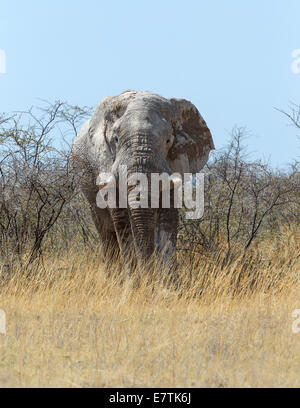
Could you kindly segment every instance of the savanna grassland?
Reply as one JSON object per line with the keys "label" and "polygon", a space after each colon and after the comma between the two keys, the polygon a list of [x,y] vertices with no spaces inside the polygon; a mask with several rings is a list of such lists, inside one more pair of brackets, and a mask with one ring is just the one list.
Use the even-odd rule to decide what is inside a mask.
{"label": "savanna grassland", "polygon": [[[71,172],[68,163],[70,145],[60,149],[53,141],[60,134],[72,140],[83,122],[91,114],[91,110],[58,102],[19,115],[0,115],[0,308],[6,313],[6,334],[0,334],[0,387],[300,387],[300,334],[293,310],[300,309],[300,163],[297,158],[283,169],[274,169],[269,163],[249,158],[244,141],[247,131],[243,128],[234,128],[227,144],[212,154],[205,170],[204,213],[202,219],[186,220],[184,210],[180,211],[178,241],[178,278],[174,284],[156,261],[140,275],[133,270],[130,277],[123,272],[123,262],[115,255],[104,254],[87,204],[78,187],[78,175]],[[288,116],[296,128],[300,130],[300,105]]]}
{"label": "savanna grassland", "polygon": [[281,239],[265,241],[264,245],[246,253],[235,251],[229,260],[223,247],[213,254],[201,253],[191,267],[181,256],[180,281],[177,288],[162,282],[160,268],[146,272],[137,286],[134,278],[121,279],[121,264],[104,265],[100,250],[80,252],[75,246],[62,255],[49,254],[40,266],[25,274],[16,269],[1,277],[0,304],[7,314],[7,333],[0,336],[0,387],[299,387],[300,349],[300,334],[292,333],[292,310],[300,308],[300,244],[299,233],[291,229],[282,232]]}

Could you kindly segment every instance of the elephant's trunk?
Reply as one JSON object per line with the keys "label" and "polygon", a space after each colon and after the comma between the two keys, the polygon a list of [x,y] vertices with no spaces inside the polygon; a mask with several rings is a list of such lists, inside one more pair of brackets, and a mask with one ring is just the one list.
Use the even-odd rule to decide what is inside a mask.
{"label": "elephant's trunk", "polygon": [[155,249],[154,240],[154,236],[156,216],[156,210],[151,207],[151,174],[154,173],[170,172],[167,162],[163,158],[152,143],[153,138],[146,133],[131,134],[130,142],[131,141],[128,154],[129,159],[127,163],[128,179],[134,173],[141,173],[147,177],[148,183],[148,191],[144,196],[148,196],[148,208],[143,208],[137,207],[132,203],[130,191],[130,186],[129,188],[128,203],[129,215],[133,237],[135,250],[137,258],[141,263],[148,261]]}
{"label": "elephant's trunk", "polygon": [[155,218],[154,210],[150,208],[147,209],[143,208],[129,208],[130,214],[130,219],[132,231],[134,239],[134,243],[136,255],[139,262],[143,263],[149,260],[154,251],[154,226]]}
{"label": "elephant's trunk", "polygon": [[[148,185],[148,192],[144,192],[144,197],[148,202],[148,208],[136,208],[136,205],[133,205],[131,198],[135,199],[135,197],[128,196],[128,201],[129,215],[133,237],[135,250],[138,261],[141,263],[147,262],[152,255],[155,249],[154,242],[155,220],[156,214],[156,210],[151,207],[151,174],[159,172],[157,166],[157,157],[154,156],[151,145],[146,144],[144,139],[144,143],[139,148],[139,154],[136,154],[136,150],[130,161],[130,165],[128,169],[128,175],[129,179],[132,173],[141,173],[147,177]],[[129,188],[129,194],[130,192],[130,186]]]}
{"label": "elephant's trunk", "polygon": [[[151,177],[151,164],[147,165],[147,161],[145,158],[142,165],[135,166],[135,171],[146,175],[148,182],[148,192],[141,193],[147,201],[148,198],[148,208],[136,208],[136,197],[129,194],[128,199],[129,216],[131,225],[136,255],[140,263],[143,263],[149,260],[154,251],[154,237],[155,215],[155,210],[151,208],[151,193],[150,189]],[[129,186],[129,192],[132,191]],[[129,174],[132,173],[132,169],[131,169]]]}

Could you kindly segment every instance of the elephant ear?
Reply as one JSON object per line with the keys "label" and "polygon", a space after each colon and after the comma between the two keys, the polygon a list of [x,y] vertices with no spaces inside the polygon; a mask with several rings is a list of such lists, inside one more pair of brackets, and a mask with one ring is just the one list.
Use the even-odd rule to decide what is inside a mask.
{"label": "elephant ear", "polygon": [[178,172],[183,176],[184,173],[196,173],[200,171],[207,162],[210,150],[215,149],[211,133],[206,123],[195,106],[189,101],[182,99],[170,99],[174,114],[172,123],[174,132],[174,142],[168,154],[169,163],[173,172]]}

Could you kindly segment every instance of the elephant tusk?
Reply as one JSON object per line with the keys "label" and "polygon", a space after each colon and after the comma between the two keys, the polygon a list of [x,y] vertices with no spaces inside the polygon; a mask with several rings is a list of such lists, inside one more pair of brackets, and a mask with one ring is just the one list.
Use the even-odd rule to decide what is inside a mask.
{"label": "elephant tusk", "polygon": [[181,177],[176,177],[172,179],[173,184],[175,188],[177,188],[181,186],[182,185],[182,181]]}
{"label": "elephant tusk", "polygon": [[99,176],[97,180],[97,184],[99,188],[99,190],[102,190],[104,188],[110,188],[115,186],[115,179],[111,174],[109,177],[105,176],[103,177]]}

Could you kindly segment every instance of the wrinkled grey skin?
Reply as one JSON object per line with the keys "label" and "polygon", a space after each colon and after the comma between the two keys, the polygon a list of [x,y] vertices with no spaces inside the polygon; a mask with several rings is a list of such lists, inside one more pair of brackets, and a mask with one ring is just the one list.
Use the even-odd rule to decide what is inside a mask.
{"label": "wrinkled grey skin", "polygon": [[125,261],[131,247],[138,263],[148,260],[155,251],[159,252],[164,264],[174,267],[176,256],[176,244],[178,217],[177,209],[135,209],[130,207],[126,209],[99,209],[96,204],[97,187],[96,180],[100,172],[114,173],[117,181],[119,165],[127,165],[129,175],[134,172],[141,172],[147,175],[165,172],[171,174],[175,172],[183,173],[198,173],[207,162],[210,150],[214,149],[213,139],[205,122],[194,105],[185,99],[166,99],[158,95],[147,92],[126,91],[119,95],[105,97],[97,107],[93,116],[84,126],[74,141],[71,151],[70,162],[75,172],[79,177],[82,190],[90,205],[94,221],[105,249],[114,244],[119,248]]}

